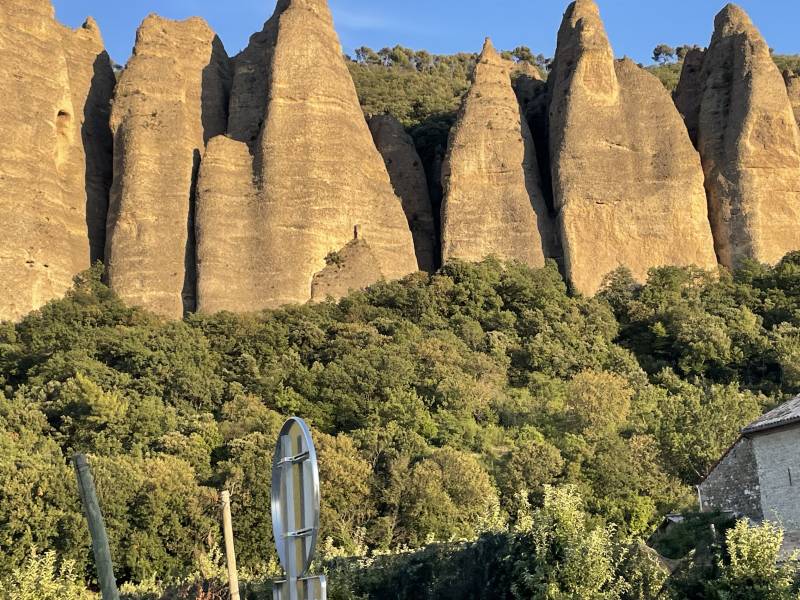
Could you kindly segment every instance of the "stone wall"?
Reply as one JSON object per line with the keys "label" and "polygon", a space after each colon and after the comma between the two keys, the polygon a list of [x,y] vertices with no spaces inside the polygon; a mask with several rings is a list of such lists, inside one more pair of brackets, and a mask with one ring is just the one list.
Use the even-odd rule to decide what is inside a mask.
{"label": "stone wall", "polygon": [[762,519],[761,497],[755,453],[752,440],[741,437],[700,485],[701,510],[708,511],[716,510],[731,511],[739,515],[743,515],[757,521]]}
{"label": "stone wall", "polygon": [[788,530],[800,531],[800,426],[795,426],[772,430],[753,437],[753,444],[761,487],[760,492],[760,501],[766,519],[780,523]]}

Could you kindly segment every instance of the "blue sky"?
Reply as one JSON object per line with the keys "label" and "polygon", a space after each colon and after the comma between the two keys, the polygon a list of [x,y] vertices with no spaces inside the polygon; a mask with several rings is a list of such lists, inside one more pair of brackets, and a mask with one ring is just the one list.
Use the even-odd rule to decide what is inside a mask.
{"label": "blue sky", "polygon": [[[330,0],[337,28],[346,53],[363,44],[376,48],[399,44],[440,54],[460,51],[479,51],[484,37],[488,35],[503,49],[524,45],[549,56],[553,53],[557,31],[567,0]],[[110,55],[118,62],[125,62],[130,54],[137,26],[148,13],[155,12],[170,18],[182,18],[197,15],[205,18],[222,39],[230,55],[244,48],[251,33],[258,30],[273,11],[276,0],[54,0],[59,21],[73,27],[78,27],[89,14],[99,22]],[[640,62],[649,62],[651,52],[656,43],[708,45],[715,15],[724,5],[723,0],[669,0],[662,2],[642,0],[598,0],[616,54],[629,56]],[[742,0],[738,3],[747,10],[770,44],[778,53],[800,53],[800,0]]]}

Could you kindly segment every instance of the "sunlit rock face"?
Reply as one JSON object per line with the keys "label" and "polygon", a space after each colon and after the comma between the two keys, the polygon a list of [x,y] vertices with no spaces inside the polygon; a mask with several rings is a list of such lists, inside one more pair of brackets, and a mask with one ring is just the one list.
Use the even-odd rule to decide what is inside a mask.
{"label": "sunlit rock face", "polygon": [[194,18],[178,22],[151,15],[145,19],[138,31],[134,53],[118,83],[110,123],[114,134],[114,176],[108,220],[108,237],[106,255],[108,281],[113,290],[128,304],[144,307],[164,316],[178,318],[195,308],[195,269],[194,224],[195,184],[201,157],[207,140],[226,131],[230,64],[220,40],[202,19]]}
{"label": "sunlit rock face", "polygon": [[721,264],[736,268],[745,258],[773,264],[790,251],[800,247],[800,134],[785,82],[770,55],[769,47],[744,11],[734,5],[728,5],[716,18],[712,41],[702,60],[699,93],[687,94],[690,100],[681,106],[689,124],[697,123],[697,146],[701,155],[716,250]]}
{"label": "sunlit rock face", "polygon": [[629,60],[615,61],[596,3],[590,0],[579,0],[568,7],[558,37],[558,45],[550,80],[550,153],[552,164],[554,204],[557,212],[566,273],[573,287],[584,294],[596,293],[608,273],[624,265],[638,281],[645,281],[649,269],[663,265],[693,265],[712,270],[717,265],[708,218],[702,167],[682,119],[667,91],[656,78]]}
{"label": "sunlit rock face", "polygon": [[73,277],[96,260],[102,260],[111,166],[111,154],[108,115],[115,78],[96,23],[90,19],[76,31],[57,24],[49,0],[6,0],[0,4],[0,121],[0,132],[4,141],[0,148],[0,219],[4,224],[0,241],[0,320],[15,320],[59,296],[72,286]]}
{"label": "sunlit rock face", "polygon": [[[307,301],[328,293],[334,298],[382,279],[397,279],[418,270],[411,231],[400,199],[395,193],[382,158],[376,148],[358,101],[355,87],[346,66],[327,3],[323,0],[281,0],[262,33],[252,38],[250,47],[234,59],[234,76],[230,102],[229,141],[209,148],[209,169],[203,168],[198,211],[200,311],[251,310]],[[239,248],[229,241],[226,249],[213,249],[209,241],[227,238],[227,221],[219,217],[235,205],[247,213],[235,215]],[[228,287],[219,283],[234,251],[243,253],[239,260],[248,261],[236,286]],[[329,284],[331,261],[343,269],[345,284]],[[224,207],[224,196],[233,194],[231,207]],[[244,144],[253,156],[248,165]],[[237,180],[234,190],[225,182]]]}
{"label": "sunlit rock face", "polygon": [[475,68],[474,81],[464,100],[451,136],[442,174],[442,183],[445,194],[442,209],[442,257],[444,262],[455,259],[477,261],[491,255],[503,260],[516,260],[535,267],[544,265],[543,236],[553,235],[541,188],[533,138],[511,84],[511,65],[500,57],[488,39]]}

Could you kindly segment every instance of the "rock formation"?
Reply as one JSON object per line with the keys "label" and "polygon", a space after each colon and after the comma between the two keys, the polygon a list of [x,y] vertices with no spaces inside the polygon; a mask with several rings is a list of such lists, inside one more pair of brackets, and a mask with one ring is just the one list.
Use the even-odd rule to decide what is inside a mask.
{"label": "rock formation", "polygon": [[615,61],[596,4],[591,0],[578,0],[568,7],[559,34],[554,67],[551,74],[550,140],[554,196],[564,250],[566,274],[576,290],[591,295],[600,287],[605,275],[622,265],[630,269],[636,279],[644,280],[650,268],[662,265],[694,265],[709,269],[716,268],[700,162],[670,96],[657,79],[629,60]]}
{"label": "rock formation", "polygon": [[696,48],[689,51],[685,57],[678,85],[673,95],[674,102],[682,115],[691,140],[696,146],[699,123],[699,110],[705,83],[702,72],[705,50]]}
{"label": "rock formation", "polygon": [[800,75],[791,71],[787,70],[783,74],[789,97],[796,120],[800,126]]}
{"label": "rock formation", "polygon": [[[245,300],[233,289],[224,298],[219,285],[213,304],[206,304],[201,290],[199,310],[248,310],[310,300],[315,276],[329,269],[332,257],[357,265],[337,264],[347,272],[347,289],[364,287],[381,278],[397,279],[418,269],[411,233],[399,198],[395,195],[385,166],[373,142],[358,102],[355,88],[345,64],[326,0],[279,0],[274,16],[248,49],[234,60],[236,71],[231,100],[230,137],[252,145],[252,168],[246,169],[243,146],[225,142],[214,148],[216,166],[205,180],[198,203],[212,202],[230,192],[205,183],[239,170],[246,181],[253,180],[253,202],[240,196],[235,202],[248,205],[254,215],[243,243],[260,251],[249,268],[253,278],[241,285],[247,292]],[[226,223],[204,218],[216,209],[201,207],[197,225],[198,237],[212,240],[225,234],[211,229],[227,227]],[[198,274],[200,290],[213,288],[221,261],[206,262],[209,255],[203,248]],[[259,92],[257,82],[266,81],[266,94]],[[252,119],[262,120],[259,136]],[[368,271],[356,266],[370,261]],[[337,286],[336,295],[346,292],[343,286]],[[257,115],[264,97],[267,106]],[[270,60],[257,59],[260,52]],[[361,232],[354,245],[356,230]]]}
{"label": "rock formation", "polygon": [[250,312],[263,308],[260,288],[261,274],[265,272],[264,244],[255,233],[265,218],[253,181],[253,159],[247,145],[225,136],[219,136],[210,140],[202,161],[197,186],[196,232],[197,280],[197,306],[202,312],[211,313],[223,310]]}
{"label": "rock formation", "polygon": [[354,232],[354,239],[350,242],[340,251],[329,255],[326,259],[327,267],[315,274],[312,281],[311,296],[312,301],[323,301],[327,298],[339,298],[346,295],[349,291],[363,287],[365,281],[379,281],[383,276],[377,265],[377,261],[368,244],[362,240],[358,239],[358,228]]}
{"label": "rock formation", "polygon": [[150,15],[138,30],[134,53],[118,84],[111,119],[114,136],[114,179],[109,210],[106,261],[109,284],[127,303],[145,307],[162,315],[177,318],[195,307],[194,194],[195,178],[205,144],[211,137],[226,132],[228,89],[230,85],[229,60],[220,41],[204,21],[198,18],[177,22]]}
{"label": "rock formation", "polygon": [[735,5],[728,5],[716,18],[714,35],[704,58],[702,71],[703,91],[699,105],[684,109],[698,112],[698,146],[704,168],[710,218],[718,257],[723,266],[735,267],[748,258],[768,263],[775,263],[788,252],[800,247],[800,134],[782,76],[772,59],[768,46],[745,13]]}
{"label": "rock formation", "polygon": [[503,260],[515,259],[532,266],[542,266],[544,262],[543,240],[553,235],[541,190],[533,138],[512,87],[509,64],[501,58],[487,39],[474,73],[474,82],[463,102],[456,124],[451,132],[448,151],[443,168],[442,179],[445,195],[442,208],[442,261],[458,259],[477,262],[490,255]]}
{"label": "rock formation", "polygon": [[0,212],[6,225],[0,238],[0,320],[19,318],[71,288],[74,275],[90,266],[92,260],[101,260],[111,163],[108,114],[115,78],[97,26],[91,19],[75,32],[56,23],[50,0],[4,0],[0,6],[0,132],[4,141],[0,148]]}
{"label": "rock formation", "polygon": [[438,261],[438,255],[436,230],[425,172],[411,136],[407,133],[400,122],[389,114],[371,117],[368,123],[377,148],[383,158],[395,192],[400,198],[413,238],[417,261],[421,270],[433,273]]}

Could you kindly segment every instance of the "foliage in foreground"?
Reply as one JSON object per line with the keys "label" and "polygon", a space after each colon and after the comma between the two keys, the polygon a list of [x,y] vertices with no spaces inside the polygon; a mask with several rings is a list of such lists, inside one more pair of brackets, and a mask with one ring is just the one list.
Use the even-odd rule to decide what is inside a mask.
{"label": "foliage in foreground", "polygon": [[68,460],[74,451],[90,454],[119,577],[129,582],[183,582],[220,542],[215,489],[231,489],[240,565],[255,578],[275,568],[268,508],[272,445],[285,415],[302,414],[315,428],[323,481],[323,522],[328,556],[374,556],[495,536],[523,530],[532,510],[542,506],[547,486],[574,485],[594,527],[615,523],[617,535],[630,538],[648,533],[664,513],[691,505],[693,486],[751,418],[800,390],[800,255],[795,253],[773,268],[750,265],[734,275],[711,276],[688,269],[655,269],[647,286],[636,286],[624,272],[616,273],[603,293],[591,299],[570,295],[554,266],[536,270],[510,263],[451,264],[432,277],[420,274],[353,294],[342,301],[243,315],[194,316],[172,323],[122,304],[91,272],[80,277],[73,292],[17,323],[0,326],[0,578],[23,566],[33,545],[74,562],[76,571],[91,578],[89,542]]}

